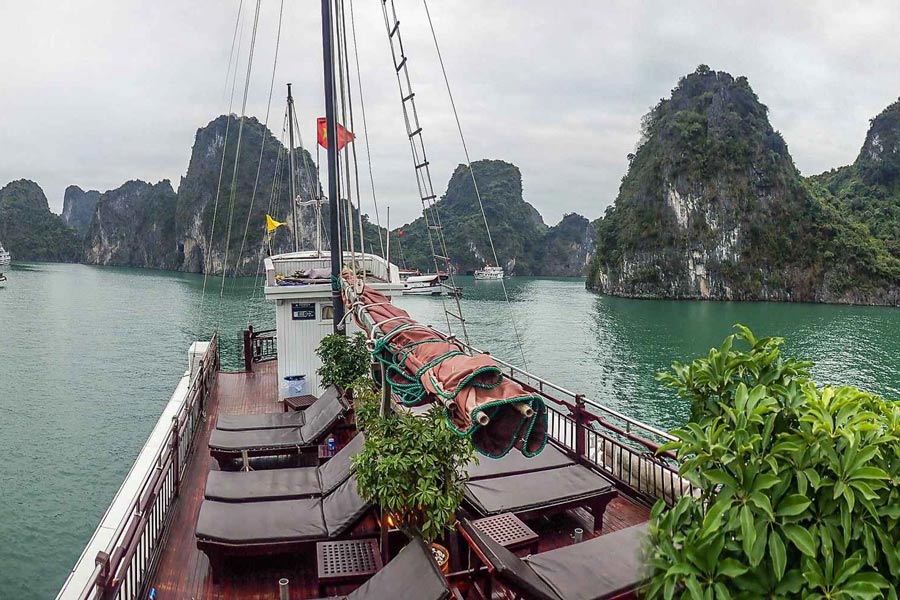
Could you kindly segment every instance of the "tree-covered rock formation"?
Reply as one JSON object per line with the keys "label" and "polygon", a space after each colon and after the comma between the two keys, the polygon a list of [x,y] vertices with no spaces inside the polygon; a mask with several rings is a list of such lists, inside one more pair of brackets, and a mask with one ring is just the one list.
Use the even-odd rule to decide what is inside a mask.
{"label": "tree-covered rock formation", "polygon": [[596,239],[596,230],[587,218],[575,213],[567,213],[559,223],[549,228],[546,233],[537,255],[537,262],[540,266],[540,274],[556,276],[583,276],[590,261],[594,254]]}
{"label": "tree-covered rock formation", "polygon": [[[268,211],[277,220],[290,223],[290,206],[289,164],[286,149],[257,119],[248,116],[244,121],[233,194],[232,188],[239,124],[239,117],[222,115],[197,132],[188,169],[179,186],[175,215],[175,245],[181,260],[173,267],[184,271],[201,272],[208,266],[210,272],[221,272],[227,251],[229,274],[235,270],[240,274],[256,274],[263,246],[265,215]],[[305,150],[294,155],[297,162],[299,193],[303,199],[312,199],[318,178],[314,162]],[[302,247],[314,247],[316,234],[314,208],[303,208],[302,213]],[[278,229],[272,239],[272,249],[275,254],[293,249],[293,236],[289,226]],[[219,174],[223,163],[221,186],[219,190]]]}
{"label": "tree-covered rock formation", "polygon": [[100,197],[100,192],[92,190],[86,192],[76,185],[70,185],[65,189],[63,209],[61,216],[64,223],[76,231],[80,237],[84,238],[93,218],[95,209]]}
{"label": "tree-covered rock formation", "polygon": [[77,262],[80,258],[80,242],[76,233],[66,225],[60,217],[50,211],[47,199],[41,188],[34,182],[27,180],[18,180],[9,183],[0,190],[0,241],[11,254],[14,260],[25,261],[29,260],[63,262]]}
{"label": "tree-covered rock formation", "polygon": [[900,258],[900,99],[873,119],[858,157],[853,164],[812,177],[811,181],[819,192],[825,194],[838,207],[867,227],[871,235],[883,241],[887,250],[894,256]]}
{"label": "tree-covered rock formation", "polygon": [[840,209],[798,174],[782,136],[771,127],[766,111],[744,77],[735,78],[702,65],[695,72],[681,79],[669,99],[664,99],[642,120],[642,140],[623,179],[615,204],[597,224],[597,251],[589,270],[588,287],[610,294],[637,297],[691,298],[900,304],[900,261],[860,223],[841,214]]}
{"label": "tree-covered rock formation", "polygon": [[169,181],[164,180],[154,185],[135,179],[101,195],[98,202],[84,241],[85,261],[92,264],[128,266],[162,269],[171,269],[180,263],[175,244],[175,215],[176,195]]}
{"label": "tree-covered rock formation", "polygon": [[[472,166],[500,266],[521,275],[582,275],[575,265],[584,259],[581,252],[591,235],[578,228],[578,222],[570,220],[548,231],[539,212],[523,198],[521,173],[515,165],[499,160],[478,160]],[[466,274],[495,261],[475,191],[472,175],[466,165],[459,165],[450,178],[446,192],[437,205],[448,253],[456,270]],[[434,262],[424,217],[420,218],[392,232],[392,260],[401,261],[399,245],[402,245],[402,261],[411,267],[434,271]],[[575,248],[579,255],[572,257],[553,256],[548,244],[556,249]],[[442,253],[435,236],[436,253]]]}

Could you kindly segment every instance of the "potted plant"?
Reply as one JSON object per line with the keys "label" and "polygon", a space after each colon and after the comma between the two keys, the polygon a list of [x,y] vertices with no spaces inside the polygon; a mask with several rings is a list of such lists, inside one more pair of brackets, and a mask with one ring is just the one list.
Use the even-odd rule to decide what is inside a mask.
{"label": "potted plant", "polygon": [[323,386],[335,385],[341,390],[346,393],[354,381],[369,371],[371,361],[369,351],[366,345],[366,337],[361,331],[351,336],[339,334],[330,334],[322,339],[316,353],[322,362],[322,366],[317,370]]}
{"label": "potted plant", "polygon": [[357,423],[366,435],[364,447],[354,458],[357,485],[361,495],[379,505],[403,533],[410,537],[419,536],[431,544],[437,560],[445,572],[449,564],[449,551],[436,543],[453,524],[456,512],[463,498],[463,487],[467,479],[466,467],[475,455],[469,439],[456,433],[448,423],[444,407],[437,405],[423,414],[415,415],[404,412],[392,412],[382,415],[379,396],[369,378],[360,378],[352,386],[357,405]]}

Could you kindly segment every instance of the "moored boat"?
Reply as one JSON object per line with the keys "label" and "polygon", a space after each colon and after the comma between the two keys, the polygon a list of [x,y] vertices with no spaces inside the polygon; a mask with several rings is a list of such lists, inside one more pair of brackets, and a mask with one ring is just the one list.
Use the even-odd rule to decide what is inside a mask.
{"label": "moored boat", "polygon": [[481,269],[476,270],[474,273],[474,279],[479,280],[502,280],[505,276],[503,267],[487,265]]}
{"label": "moored boat", "polygon": [[11,264],[11,256],[9,252],[3,247],[2,243],[0,243],[0,266],[7,265]]}
{"label": "moored boat", "polygon": [[447,283],[449,275],[443,274],[433,274],[410,276],[406,278],[404,282],[403,295],[445,296],[458,296],[462,294],[461,288],[452,286]]}

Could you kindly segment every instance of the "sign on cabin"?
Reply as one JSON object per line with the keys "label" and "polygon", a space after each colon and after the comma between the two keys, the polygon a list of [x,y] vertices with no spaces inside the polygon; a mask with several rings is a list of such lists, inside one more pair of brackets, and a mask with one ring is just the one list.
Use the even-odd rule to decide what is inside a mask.
{"label": "sign on cabin", "polygon": [[314,320],[316,314],[315,303],[291,303],[291,310],[292,320]]}

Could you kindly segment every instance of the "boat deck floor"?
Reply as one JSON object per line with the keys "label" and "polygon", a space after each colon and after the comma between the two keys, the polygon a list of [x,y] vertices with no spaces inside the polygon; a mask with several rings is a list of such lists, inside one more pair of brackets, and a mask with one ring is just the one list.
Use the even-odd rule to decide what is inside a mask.
{"label": "boat deck floor", "polygon": [[[209,436],[218,414],[248,414],[281,411],[281,406],[277,401],[277,362],[257,363],[254,372],[219,372],[215,388],[207,407],[207,418],[195,441],[195,449],[189,460],[174,511],[150,585],[155,600],[258,600],[279,598],[278,580],[282,578],[290,580],[290,600],[307,600],[319,597],[315,551],[305,554],[234,559],[227,563],[219,583],[213,584],[206,555],[197,549],[194,532],[209,470],[218,468],[208,452]],[[602,534],[647,521],[650,509],[621,496],[609,503],[605,513]],[[580,524],[565,514],[528,523],[541,535],[540,552],[572,543],[571,533]],[[333,595],[350,592],[353,587],[341,589],[330,587],[327,592]]]}

